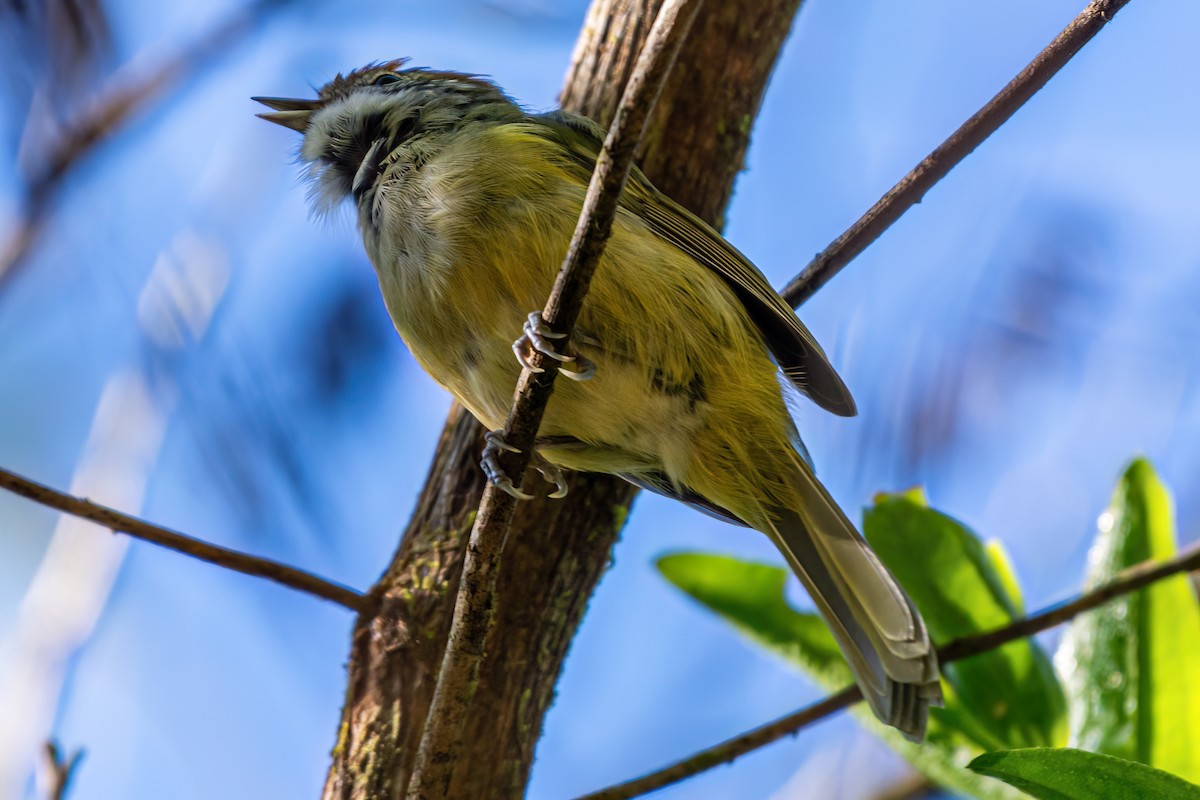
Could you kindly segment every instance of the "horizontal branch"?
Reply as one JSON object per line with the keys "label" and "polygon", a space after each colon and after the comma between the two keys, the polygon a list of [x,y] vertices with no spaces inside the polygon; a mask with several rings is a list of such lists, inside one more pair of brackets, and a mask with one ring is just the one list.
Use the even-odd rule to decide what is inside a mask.
{"label": "horizontal branch", "polygon": [[[1123,595],[1139,590],[1167,577],[1200,569],[1200,542],[1181,550],[1172,560],[1147,561],[1122,571],[1111,581],[1069,600],[995,630],[957,639],[938,648],[939,662],[947,664],[991,651],[1013,641],[1047,630]],[[627,800],[678,782],[714,767],[731,762],[742,755],[782,738],[861,700],[862,693],[856,685],[847,687],[816,703],[701,751],[669,766],[639,778],[583,796],[577,800]]]}
{"label": "horizontal branch", "polygon": [[1066,28],[990,101],[925,158],[856,222],[810,262],[780,293],[795,308],[802,304],[893,224],[959,163],[1003,124],[1056,74],[1082,47],[1096,35],[1129,0],[1093,0]]}
{"label": "horizontal branch", "polygon": [[[633,165],[634,155],[669,71],[703,0],[664,0],[628,82],[598,158],[568,250],[542,314],[543,322],[556,333],[555,345],[564,351],[611,232],[620,196]],[[478,683],[486,638],[492,621],[501,556],[515,510],[516,498],[487,483],[468,545],[446,649],[407,791],[407,800],[430,800],[447,796],[461,750],[461,741]],[[512,451],[500,454],[500,464],[515,488],[521,486],[558,370],[557,361],[534,350],[530,365],[522,370],[502,435]]]}
{"label": "horizontal branch", "polygon": [[355,590],[324,579],[302,570],[280,563],[211,544],[82,498],[61,492],[0,467],[0,487],[40,504],[95,523],[118,533],[122,533],[227,569],[266,579],[338,604],[355,611],[361,611],[365,607],[364,596]]}

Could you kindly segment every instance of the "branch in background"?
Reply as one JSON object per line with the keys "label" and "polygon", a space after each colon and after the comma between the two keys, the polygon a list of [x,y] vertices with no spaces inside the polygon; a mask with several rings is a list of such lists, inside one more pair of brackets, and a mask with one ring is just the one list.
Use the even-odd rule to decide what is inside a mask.
{"label": "branch in background", "polygon": [[58,745],[52,741],[46,743],[43,753],[43,770],[39,777],[40,782],[44,788],[41,795],[48,800],[65,800],[70,782],[84,754],[82,750],[76,750],[69,758],[64,761]]}
{"label": "branch in background", "polygon": [[[1180,551],[1174,558],[1163,561],[1147,561],[1124,570],[1113,580],[1064,603],[1053,606],[996,630],[954,640],[938,648],[939,662],[947,664],[991,651],[1013,641],[1044,631],[1120,596],[1142,589],[1160,580],[1182,573],[1200,570],[1200,542]],[[639,778],[583,796],[577,800],[627,800],[681,781],[716,766],[729,763],[749,752],[782,738],[861,700],[861,692],[857,686],[850,686],[814,704],[699,752],[672,765]]]}
{"label": "branch in background", "polygon": [[1056,74],[1080,49],[1096,35],[1129,0],[1093,0],[1068,26],[989,102],[968,120],[890,190],[856,222],[817,256],[780,293],[795,308],[802,304],[893,224],[951,170],[1003,124]]}
{"label": "branch in background", "polygon": [[119,129],[199,71],[211,61],[244,40],[255,28],[262,15],[289,0],[256,0],[233,14],[174,57],[163,62],[151,72],[138,76],[133,66],[117,73],[84,112],[56,141],[39,169],[28,179],[27,196],[21,215],[7,241],[0,245],[0,293],[17,273],[39,238],[51,210],[70,174]]}
{"label": "branch in background", "polygon": [[[46,745],[61,714],[63,694],[78,653],[93,632],[106,607],[129,546],[129,538],[98,535],[93,524],[68,514],[58,514],[43,554],[23,594],[4,647],[4,657],[0,664],[0,705],[7,719],[20,722],[0,727],[0,797],[24,798],[31,774],[39,781],[38,798],[52,797],[53,773],[44,768]],[[71,474],[70,493],[95,497],[110,505],[136,510],[141,507],[167,430],[172,405],[169,378],[150,380],[143,369],[114,369],[98,396],[85,444]]]}
{"label": "branch in background", "polygon": [[[581,213],[564,261],[542,315],[547,326],[564,336],[556,341],[564,349],[608,239],[620,197],[651,112],[702,0],[666,0],[660,9],[625,90],[590,181]],[[467,551],[448,641],[407,792],[408,800],[446,797],[477,685],[487,635],[492,619],[500,560],[517,501],[489,482],[484,492]],[[502,437],[516,451],[502,454],[501,465],[516,487],[520,488],[558,369],[556,361],[535,350],[532,359],[534,369],[524,368],[517,384],[516,394]]]}
{"label": "branch in background", "polygon": [[811,705],[701,751],[672,765],[639,778],[582,796],[576,800],[628,800],[679,782],[714,767],[731,762],[743,755],[773,742],[862,699],[861,690],[855,685],[843,689]]}
{"label": "branch in background", "polygon": [[96,523],[115,532],[124,533],[134,537],[237,572],[267,579],[314,596],[334,602],[354,611],[362,611],[366,605],[364,596],[355,590],[326,580],[297,568],[211,544],[123,513],[102,505],[55,490],[0,467],[0,487],[35,502]]}

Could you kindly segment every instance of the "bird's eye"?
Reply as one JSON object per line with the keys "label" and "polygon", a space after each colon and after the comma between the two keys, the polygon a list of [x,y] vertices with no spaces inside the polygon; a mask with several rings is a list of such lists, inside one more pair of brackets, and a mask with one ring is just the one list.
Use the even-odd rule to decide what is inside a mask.
{"label": "bird's eye", "polygon": [[383,73],[375,78],[372,82],[372,85],[377,86],[382,86],[394,83],[400,80],[399,76],[393,73]]}

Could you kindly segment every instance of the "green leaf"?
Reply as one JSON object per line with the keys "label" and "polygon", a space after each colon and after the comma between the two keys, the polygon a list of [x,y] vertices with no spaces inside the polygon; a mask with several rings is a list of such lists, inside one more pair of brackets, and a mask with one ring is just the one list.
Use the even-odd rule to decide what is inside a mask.
{"label": "green leaf", "polygon": [[[971,531],[955,519],[928,508],[922,494],[912,492],[879,496],[865,515],[864,535],[910,595],[924,617],[931,636],[939,643],[1006,625],[1017,617],[1022,603],[1010,569],[997,569],[997,561]],[[1067,734],[1065,697],[1047,656],[1033,640],[1022,640],[943,667],[944,680],[953,689],[958,702],[941,714],[986,750],[1065,744]]]}
{"label": "green leaf", "polygon": [[1134,762],[1074,749],[1033,748],[989,753],[975,758],[967,767],[973,771],[1002,780],[1040,800],[1200,800],[1200,787],[1169,773]]}
{"label": "green leaf", "polygon": [[[1074,619],[1056,659],[1065,676],[1071,699],[1071,743],[1083,748],[1147,764],[1200,782],[1200,614],[1200,606],[1186,576],[1180,574]],[[1133,460],[1117,485],[1109,508],[1101,515],[1097,537],[1089,557],[1087,589],[1107,581],[1124,568],[1150,558],[1167,559],[1177,552],[1171,497],[1146,459]]]}
{"label": "green leaf", "polygon": [[697,553],[681,553],[663,556],[657,560],[657,568],[668,581],[726,620],[746,636],[803,668],[828,689],[839,688],[854,682],[851,673],[824,621],[818,615],[798,613],[785,601],[784,588],[789,574],[785,569],[764,564],[743,561],[727,556]]}
{"label": "green leaf", "polygon": [[985,551],[1004,589],[1011,606],[1018,616],[1025,616],[1024,602],[1019,585],[1011,559],[1001,540],[992,538],[985,543]]}
{"label": "green leaf", "polygon": [[[776,566],[747,562],[721,555],[682,552],[659,558],[657,567],[667,580],[715,613],[747,637],[799,666],[826,690],[833,691],[853,683],[852,675],[824,621],[817,614],[796,612],[787,602],[783,591],[790,572]],[[1006,786],[963,770],[959,764],[983,750],[943,716],[931,718],[925,745],[916,745],[904,739],[898,732],[879,723],[861,703],[853,711],[862,723],[941,787],[982,800],[1014,800],[1018,795]],[[956,706],[953,695],[947,697],[948,708]]]}

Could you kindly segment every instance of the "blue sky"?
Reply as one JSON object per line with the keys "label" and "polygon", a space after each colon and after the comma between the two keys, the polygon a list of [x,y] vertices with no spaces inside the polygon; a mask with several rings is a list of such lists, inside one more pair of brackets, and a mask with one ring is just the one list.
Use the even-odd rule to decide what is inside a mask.
{"label": "blue sky", "polygon": [[[363,588],[382,571],[419,489],[449,402],[394,338],[350,220],[311,221],[288,132],[257,121],[249,95],[305,95],[338,71],[404,54],[423,65],[489,74],[530,108],[552,108],[585,9],[582,1],[428,2],[291,6],[132,124],[73,176],[22,276],[0,295],[0,464],[62,488],[70,484],[105,384],[131,369],[152,375],[165,427],[140,513],[194,535],[296,564]],[[860,416],[846,421],[800,405],[796,415],[821,476],[847,510],[862,507],[874,492],[925,484],[933,503],[1009,549],[1032,607],[1077,590],[1095,520],[1127,458],[1144,452],[1176,490],[1182,537],[1197,536],[1200,414],[1197,292],[1200,288],[1199,109],[1190,84],[1200,69],[1200,6],[1185,0],[1133,3],[1029,105],[801,310],[859,400]],[[322,783],[338,717],[351,618],[343,610],[137,543],[129,547],[93,634],[70,662],[53,732],[68,747],[88,750],[71,798],[316,797]],[[728,218],[727,235],[780,286],[1022,67],[1081,8],[1081,0],[1022,0],[1002,8],[965,3],[808,0],[773,78]],[[652,569],[664,551],[707,550],[778,562],[770,543],[656,497],[642,495],[570,654],[537,756],[530,798],[566,798],[653,768],[816,699],[816,687],[673,592]],[[829,797],[856,800],[903,770],[849,718],[838,718],[659,795],[664,798],[790,798],[824,785]],[[184,260],[198,248],[226,267],[227,282],[201,342],[177,354],[146,346],[138,298],[157,260]],[[151,64],[231,11],[232,3],[155,5],[133,1],[111,4],[116,63]],[[56,520],[52,513],[0,495],[0,660]],[[14,65],[0,133],[10,158],[0,159],[0,237],[19,203],[18,142],[28,84]]]}

